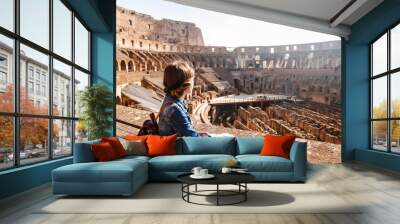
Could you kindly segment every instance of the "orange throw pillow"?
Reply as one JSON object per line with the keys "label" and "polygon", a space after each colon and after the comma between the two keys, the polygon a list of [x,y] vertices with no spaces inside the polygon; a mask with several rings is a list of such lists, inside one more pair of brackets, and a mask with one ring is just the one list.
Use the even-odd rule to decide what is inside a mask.
{"label": "orange throw pillow", "polygon": [[175,155],[176,151],[175,144],[177,137],[176,135],[167,136],[149,135],[146,141],[148,149],[148,156],[155,157],[155,156],[168,155]]}
{"label": "orange throw pillow", "polygon": [[146,141],[146,140],[148,137],[148,135],[139,136],[131,135],[126,135],[124,138],[127,140],[134,141],[138,140],[142,141]]}
{"label": "orange throw pillow", "polygon": [[117,137],[103,137],[101,140],[101,142],[109,142],[112,147],[114,151],[117,158],[125,157],[126,155],[126,151],[121,143]]}
{"label": "orange throw pillow", "polygon": [[93,144],[91,145],[91,149],[97,161],[101,162],[105,161],[109,161],[117,158],[115,154],[115,152],[111,144],[107,142],[103,142],[98,144]]}
{"label": "orange throw pillow", "polygon": [[289,159],[290,151],[290,149],[292,145],[295,140],[295,136],[291,135],[278,136],[272,135],[268,135],[264,136],[264,142],[263,147],[260,153],[260,155],[265,156],[278,156],[283,157]]}

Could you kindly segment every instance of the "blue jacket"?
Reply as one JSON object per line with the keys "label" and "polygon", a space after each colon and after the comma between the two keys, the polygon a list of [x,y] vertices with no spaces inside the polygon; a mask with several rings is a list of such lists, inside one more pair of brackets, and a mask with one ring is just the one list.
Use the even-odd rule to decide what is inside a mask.
{"label": "blue jacket", "polygon": [[159,121],[158,123],[159,127],[159,131],[160,135],[164,136],[176,134],[181,137],[184,136],[198,137],[199,135],[197,131],[195,131],[190,117],[187,111],[188,107],[185,101],[175,98],[171,96],[167,95],[164,99],[163,103],[163,107],[160,112]]}

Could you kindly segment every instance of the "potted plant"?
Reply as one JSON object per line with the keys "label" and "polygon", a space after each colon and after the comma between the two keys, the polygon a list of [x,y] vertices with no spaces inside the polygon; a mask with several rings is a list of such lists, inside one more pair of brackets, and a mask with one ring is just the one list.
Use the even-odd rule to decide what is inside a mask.
{"label": "potted plant", "polygon": [[104,85],[100,84],[96,84],[89,87],[87,87],[80,93],[79,104],[81,111],[81,120],[80,124],[85,124],[87,131],[89,140],[98,139],[98,138],[110,136],[109,128],[112,126],[112,119],[114,103],[113,93]]}

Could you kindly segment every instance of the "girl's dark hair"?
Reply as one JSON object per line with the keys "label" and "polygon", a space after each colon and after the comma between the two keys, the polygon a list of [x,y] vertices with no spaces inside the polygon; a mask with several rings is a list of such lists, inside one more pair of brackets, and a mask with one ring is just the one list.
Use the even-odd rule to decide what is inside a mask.
{"label": "girl's dark hair", "polygon": [[176,97],[181,97],[183,94],[186,88],[190,87],[190,83],[187,83],[187,81],[194,77],[194,71],[192,67],[187,63],[183,61],[176,61],[171,64],[167,65],[164,71],[164,76],[163,81],[164,89],[165,93],[172,95]]}

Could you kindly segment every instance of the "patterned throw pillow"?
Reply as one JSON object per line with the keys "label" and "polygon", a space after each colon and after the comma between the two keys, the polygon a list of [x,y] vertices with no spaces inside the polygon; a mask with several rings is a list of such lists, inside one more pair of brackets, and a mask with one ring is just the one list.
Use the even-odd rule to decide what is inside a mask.
{"label": "patterned throw pillow", "polygon": [[126,151],[126,155],[131,155],[146,156],[147,154],[147,149],[144,141],[140,140],[128,140],[121,138],[120,137],[120,141]]}

